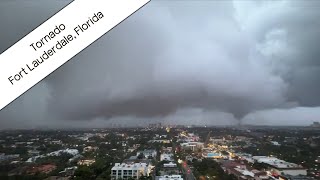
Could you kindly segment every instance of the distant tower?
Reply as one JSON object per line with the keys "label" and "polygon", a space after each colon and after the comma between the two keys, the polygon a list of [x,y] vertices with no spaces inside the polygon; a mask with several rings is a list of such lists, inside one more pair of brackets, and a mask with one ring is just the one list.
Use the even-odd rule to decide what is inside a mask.
{"label": "distant tower", "polygon": [[209,142],[210,138],[210,136],[212,131],[210,131],[207,136],[205,141],[204,145],[206,148]]}

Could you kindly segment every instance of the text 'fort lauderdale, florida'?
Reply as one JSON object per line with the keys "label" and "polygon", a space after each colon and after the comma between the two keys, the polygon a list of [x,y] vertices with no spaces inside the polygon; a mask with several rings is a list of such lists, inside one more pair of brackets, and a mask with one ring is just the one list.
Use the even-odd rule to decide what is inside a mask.
{"label": "text 'fort lauderdale, florida'", "polygon": [[[9,82],[13,85],[23,79],[29,74],[39,68],[41,64],[47,61],[58,52],[74,40],[83,33],[84,33],[91,28],[93,28],[95,24],[99,22],[100,19],[104,18],[103,12],[97,12],[91,17],[89,17],[87,21],[73,28],[74,32],[63,36],[63,32],[68,28],[65,24],[56,25],[52,31],[47,34],[38,41],[31,43],[30,46],[34,51],[39,52],[44,46],[48,45],[53,44],[50,48],[40,52],[42,53],[38,58],[33,60],[20,69],[14,74],[8,77]],[[56,40],[59,37],[60,39]]]}

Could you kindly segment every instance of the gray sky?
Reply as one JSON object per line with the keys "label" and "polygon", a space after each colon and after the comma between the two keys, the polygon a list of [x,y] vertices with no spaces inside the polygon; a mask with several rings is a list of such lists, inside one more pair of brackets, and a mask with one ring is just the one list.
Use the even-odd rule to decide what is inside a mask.
{"label": "gray sky", "polygon": [[[160,122],[187,124],[225,125],[238,123],[270,125],[307,125],[315,121],[320,121],[320,60],[320,10],[320,2],[314,1],[232,1],[167,1],[153,0],[153,1],[71,60],[47,78],[0,112],[0,128],[66,127],[101,127],[116,123],[127,125],[142,125],[147,123]],[[1,33],[0,52],[2,52],[68,3],[70,1],[54,0],[1,0],[0,5],[0,15]]]}

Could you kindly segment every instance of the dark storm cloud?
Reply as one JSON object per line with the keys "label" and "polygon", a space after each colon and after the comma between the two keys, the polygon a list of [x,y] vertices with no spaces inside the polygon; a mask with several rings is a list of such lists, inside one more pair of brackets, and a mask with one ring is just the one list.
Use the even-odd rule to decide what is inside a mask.
{"label": "dark storm cloud", "polygon": [[[282,94],[286,86],[280,77],[274,76],[269,68],[253,63],[254,59],[250,59],[250,43],[241,32],[237,32],[237,23],[231,19],[229,14],[224,15],[221,11],[215,12],[210,16],[209,10],[204,17],[200,14],[202,25],[195,26],[197,18],[186,21],[179,21],[178,17],[183,18],[193,7],[198,13],[208,9],[208,7],[191,4],[181,7],[181,3],[173,4],[168,8],[160,7],[156,4],[139,12],[80,55],[76,58],[77,60],[66,65],[57,73],[58,79],[54,74],[50,83],[54,83],[53,90],[55,102],[53,106],[58,109],[59,113],[72,119],[85,119],[102,116],[108,117],[112,116],[133,115],[144,117],[161,116],[167,116],[181,108],[196,107],[205,109],[231,112],[238,117],[253,109],[258,109],[267,106],[281,105],[284,101]],[[152,18],[147,18],[147,14],[153,14]],[[63,87],[55,84],[66,83]],[[182,9],[180,14],[174,9]],[[208,26],[211,20],[213,25]],[[83,80],[89,83],[84,85]],[[78,92],[76,95],[70,92]],[[260,96],[262,92],[266,96]],[[64,107],[67,103],[69,108]],[[78,76],[81,72],[82,76]]]}
{"label": "dark storm cloud", "polygon": [[319,11],[320,3],[315,1],[278,1],[276,2],[267,2],[253,3],[247,2],[247,4],[238,2],[239,21],[244,24],[251,33],[258,39],[260,50],[273,65],[275,69],[290,86],[288,88],[288,96],[290,100],[299,101],[301,106],[319,106],[320,99],[316,92],[320,90],[319,82],[320,65],[319,61],[320,53],[319,48],[320,36],[315,35],[320,33],[320,22],[317,20],[320,15]]}
{"label": "dark storm cloud", "polygon": [[[316,11],[320,3],[313,4],[282,1],[254,2],[207,1],[154,1],[148,5],[78,55],[0,113],[3,127],[13,127],[24,119],[25,124],[41,126],[74,126],[70,120],[77,120],[77,126],[96,126],[119,122],[128,125],[144,124],[150,122],[174,122],[184,124],[235,124],[237,119],[247,123],[259,123],[262,116],[271,121],[276,122],[281,110],[282,124],[289,123],[293,112],[304,121],[308,113],[312,114],[313,119],[320,118],[313,108],[297,106],[320,106],[320,100],[316,96],[320,89],[318,85],[319,65],[318,61],[319,55],[319,23],[320,13]],[[35,3],[15,2],[1,2],[0,12],[5,9],[7,15],[12,7],[25,10],[13,17],[17,23],[1,20],[7,29],[0,35],[2,40],[0,49],[4,49],[12,44],[15,39],[29,31],[57,9],[68,3],[59,1],[50,1],[53,6],[45,6],[45,1],[37,6],[49,9],[37,12],[41,18],[28,14],[28,10],[33,8]],[[20,31],[15,35],[9,30],[16,26],[26,29]],[[20,23],[22,16],[28,22]],[[14,115],[14,111],[19,113]]]}

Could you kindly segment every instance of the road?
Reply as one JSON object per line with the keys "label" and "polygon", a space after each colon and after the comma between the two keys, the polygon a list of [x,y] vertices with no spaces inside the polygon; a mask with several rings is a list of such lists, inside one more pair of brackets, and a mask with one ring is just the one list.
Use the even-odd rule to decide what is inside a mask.
{"label": "road", "polygon": [[183,172],[185,175],[186,180],[195,180],[196,179],[193,174],[192,171],[186,162],[183,162],[182,164],[182,168]]}

